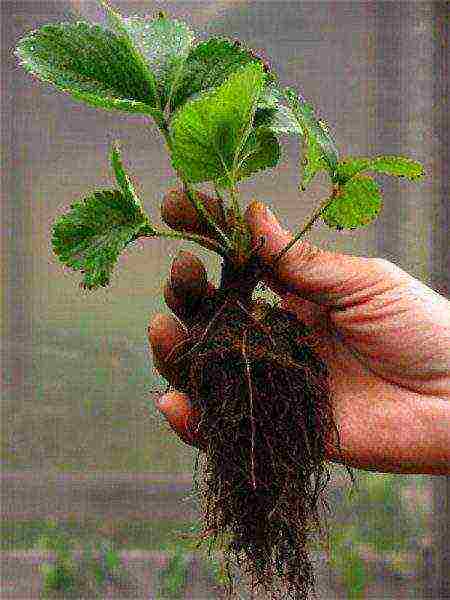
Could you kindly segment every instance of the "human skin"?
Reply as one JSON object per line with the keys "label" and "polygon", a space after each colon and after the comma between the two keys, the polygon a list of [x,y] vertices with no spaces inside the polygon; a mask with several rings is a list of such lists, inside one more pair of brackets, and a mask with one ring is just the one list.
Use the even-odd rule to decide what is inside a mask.
{"label": "human skin", "polygon": [[[245,217],[251,231],[253,243],[265,265],[273,269],[263,282],[282,298],[282,306],[296,313],[299,318],[321,333],[316,350],[327,365],[335,420],[340,435],[341,455],[338,450],[335,432],[326,445],[326,460],[365,470],[406,474],[450,475],[450,301],[387,260],[346,255],[322,250],[305,241],[296,243],[274,267],[272,263],[276,255],[292,238],[263,203],[254,201],[247,209]],[[155,367],[173,386],[176,380],[166,359],[175,345],[187,337],[189,325],[201,309],[202,298],[215,293],[215,287],[209,282],[203,264],[193,255],[183,251],[173,262],[170,277],[165,289],[166,303],[175,316],[158,314],[151,320],[148,331]],[[194,432],[199,415],[193,410],[186,394],[173,389],[160,397],[156,404],[178,436],[188,444],[202,448],[202,442]],[[204,233],[205,227],[198,220],[188,200],[180,194],[168,193],[161,208],[164,220],[175,229]],[[223,212],[215,199],[204,198],[209,211],[216,215]]]}

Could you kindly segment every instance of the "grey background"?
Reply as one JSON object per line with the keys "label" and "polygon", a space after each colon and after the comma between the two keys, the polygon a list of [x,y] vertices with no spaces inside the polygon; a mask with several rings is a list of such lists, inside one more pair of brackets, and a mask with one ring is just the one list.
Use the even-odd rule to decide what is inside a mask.
{"label": "grey background", "polygon": [[[103,112],[79,103],[32,78],[18,66],[10,51],[24,33],[47,22],[85,18],[100,21],[105,17],[93,1],[36,1],[10,0],[2,1],[2,255],[3,309],[2,356],[2,471],[111,471],[183,473],[190,470],[195,453],[165,432],[151,406],[152,388],[163,389],[163,381],[155,374],[147,351],[146,328],[152,312],[165,309],[160,291],[176,252],[191,245],[165,241],[138,243],[121,260],[109,288],[88,294],[78,289],[79,276],[61,267],[51,250],[49,230],[55,218],[75,200],[88,194],[94,188],[109,187],[112,175],[106,158],[111,138],[121,138],[123,156],[151,215],[157,216],[164,191],[176,183],[161,137],[138,116]],[[296,86],[319,110],[333,132],[342,155],[404,154],[423,163],[429,177],[420,185],[381,176],[377,178],[384,192],[384,208],[378,220],[363,231],[337,233],[316,225],[309,239],[322,247],[356,255],[386,257],[448,297],[449,293],[448,112],[443,102],[448,92],[448,4],[444,2],[302,2],[296,1],[136,2],[115,0],[114,6],[125,14],[150,14],[161,8],[192,25],[200,38],[216,34],[243,39],[252,47],[265,52],[284,84]],[[298,198],[296,168],[298,153],[295,140],[285,139],[282,162],[276,171],[263,173],[240,186],[246,202],[257,196],[272,206],[287,228],[302,224],[328,189],[326,178],[319,176],[305,196]],[[436,516],[433,534],[443,548],[448,535],[448,478],[441,478],[435,484]],[[194,249],[206,261],[212,278],[218,277],[219,261]],[[441,570],[441,582],[449,559],[447,545],[444,559],[430,563]]]}

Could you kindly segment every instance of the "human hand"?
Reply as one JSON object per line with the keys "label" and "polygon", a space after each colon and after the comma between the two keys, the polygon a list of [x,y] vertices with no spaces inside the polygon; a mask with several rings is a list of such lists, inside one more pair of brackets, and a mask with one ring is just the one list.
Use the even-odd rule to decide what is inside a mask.
{"label": "human hand", "polygon": [[[337,448],[337,440],[333,439],[326,450],[327,459],[361,469],[399,473],[450,474],[450,301],[390,262],[382,259],[351,256],[322,250],[305,241],[296,244],[278,263],[264,282],[283,299],[282,306],[296,313],[298,318],[320,331],[322,341],[314,348],[327,364],[336,422],[340,434],[341,456]],[[185,252],[173,261],[171,276],[165,290],[166,303],[178,319],[163,314],[155,316],[149,325],[149,338],[156,368],[172,384],[177,380],[165,360],[175,344],[187,337],[186,327],[202,307],[202,299],[215,293],[202,264],[195,256]],[[275,256],[291,239],[291,234],[283,229],[269,210],[260,202],[253,202],[245,212],[255,246],[262,236],[265,242],[258,253],[269,268]],[[157,405],[181,439],[187,443],[202,448],[202,443],[193,432],[199,416],[192,409],[188,397],[180,391],[170,391],[161,397]],[[171,193],[165,197],[162,210],[165,221],[175,229],[201,233],[206,232],[188,201],[181,193]],[[223,219],[223,209],[215,198],[204,198],[211,213]]]}

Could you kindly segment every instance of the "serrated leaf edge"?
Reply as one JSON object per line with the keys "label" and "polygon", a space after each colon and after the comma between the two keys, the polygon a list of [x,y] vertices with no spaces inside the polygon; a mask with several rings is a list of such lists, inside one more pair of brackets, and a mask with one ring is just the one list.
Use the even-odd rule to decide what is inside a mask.
{"label": "serrated leaf edge", "polygon": [[[119,194],[123,200],[125,197],[121,189],[99,189],[97,188],[88,196],[71,204],[69,209],[59,216],[53,224],[51,241],[53,250],[55,254],[64,265],[75,271],[79,271],[84,275],[83,282],[79,285],[84,289],[93,290],[101,287],[105,287],[109,285],[113,271],[115,265],[112,265],[110,270],[101,271],[104,279],[93,283],[89,283],[92,276],[92,272],[87,272],[83,267],[82,261],[73,257],[78,253],[78,248],[73,248],[69,251],[64,249],[59,240],[58,228],[64,225],[65,221],[70,220],[70,216],[73,210],[81,208],[98,195],[102,195],[106,193],[115,194]],[[146,226],[148,219],[145,213],[141,212],[142,221],[134,224],[130,222],[129,227],[136,229],[136,233],[142,228]],[[121,249],[117,252],[116,261],[121,253],[130,243],[136,239],[136,234],[131,237],[129,241],[121,243]],[[108,234],[115,228],[119,227],[117,224],[109,229]],[[85,244],[81,241],[80,248]]]}
{"label": "serrated leaf edge", "polygon": [[362,228],[367,226],[371,224],[377,217],[382,208],[383,203],[382,192],[380,185],[371,177],[363,175],[357,174],[355,176],[345,182],[343,185],[339,186],[338,193],[335,199],[337,200],[339,198],[339,194],[344,192],[345,185],[349,183],[354,183],[354,179],[360,179],[365,181],[369,181],[373,184],[377,191],[380,197],[380,208],[378,212],[371,220],[366,223],[361,224],[353,227],[344,227],[328,221],[326,219],[326,209],[321,216],[321,220],[329,227],[339,231],[344,230],[353,230]]}
{"label": "serrated leaf edge", "polygon": [[[48,23],[41,26],[30,31],[19,40],[12,54],[18,58],[18,64],[28,72],[36,81],[46,83],[57,89],[61,92],[69,95],[77,101],[86,103],[91,106],[101,108],[105,110],[116,110],[150,115],[157,119],[163,116],[161,110],[140,101],[137,101],[131,98],[122,98],[106,93],[100,95],[72,89],[56,83],[51,78],[44,75],[36,74],[32,61],[21,52],[21,44],[26,41],[32,43],[34,37],[49,27],[52,28],[58,27],[69,28],[81,25],[88,26],[90,30],[108,31],[109,34],[117,35],[112,30],[107,30],[99,24],[83,20],[78,20],[74,21],[64,21],[57,23]],[[77,75],[78,79],[90,82],[96,81],[80,75]],[[109,104],[119,106],[107,106],[103,99]]]}
{"label": "serrated leaf edge", "polygon": [[[359,174],[365,172],[371,172],[394,177],[405,178],[412,182],[421,180],[426,176],[426,172],[420,162],[410,158],[399,155],[379,155],[374,157],[351,157],[353,156],[345,157],[339,161],[338,166],[357,161],[366,161],[368,164],[362,167],[352,175],[346,179],[341,181],[341,183],[345,183]],[[391,173],[386,170],[376,168],[376,161],[390,160],[389,159],[395,160],[396,159],[401,159],[408,162],[414,163],[414,165],[420,167],[421,171],[420,175],[399,174]]]}
{"label": "serrated leaf edge", "polygon": [[[214,100],[216,96],[220,94],[222,89],[228,85],[229,86],[233,78],[237,77],[241,71],[248,69],[252,65],[257,65],[256,62],[241,66],[231,73],[225,81],[220,85],[216,87],[206,89],[197,94],[195,98],[188,100],[177,108],[172,117],[170,125],[171,130],[176,127],[177,123],[181,116],[183,110],[185,110],[187,106],[192,106],[198,103],[209,100]],[[257,105],[257,99],[255,99],[251,111],[251,117],[247,126],[247,130],[243,132],[240,144],[235,154],[235,158],[238,157],[251,131],[253,124],[253,120]],[[228,173],[220,152],[215,148],[216,153],[226,172]],[[263,77],[265,74],[263,70],[261,70]],[[231,183],[232,178],[228,177]],[[263,86],[265,80],[263,78]],[[217,178],[222,180],[222,177]]]}
{"label": "serrated leaf edge", "polygon": [[121,14],[113,9],[106,0],[100,0],[107,15],[108,20],[111,24],[111,26],[117,36],[122,38],[131,53],[135,59],[141,70],[142,75],[149,85],[154,97],[158,104],[158,106],[152,108],[159,110],[162,114],[162,109],[159,94],[157,87],[156,77],[149,67],[140,49],[136,46],[124,24],[124,19]]}

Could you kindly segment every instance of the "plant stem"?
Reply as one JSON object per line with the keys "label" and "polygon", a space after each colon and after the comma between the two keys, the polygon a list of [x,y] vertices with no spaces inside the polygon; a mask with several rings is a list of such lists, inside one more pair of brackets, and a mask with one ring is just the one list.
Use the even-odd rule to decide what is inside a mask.
{"label": "plant stem", "polygon": [[237,221],[241,223],[244,222],[243,216],[240,207],[237,195],[237,191],[234,182],[232,186],[230,189],[230,193],[232,205],[233,212],[236,220]]}
{"label": "plant stem", "polygon": [[198,212],[216,232],[223,243],[228,250],[231,251],[233,247],[232,241],[229,238],[221,229],[212,218],[210,213],[206,209],[202,203],[197,197],[196,192],[188,182],[179,174],[180,178],[183,183],[183,189],[186,195]]}
{"label": "plant stem", "polygon": [[240,237],[239,233],[241,220],[240,209],[235,187],[234,183],[230,189],[230,196],[231,200],[229,224],[231,229],[231,236],[232,242],[238,255],[239,253],[240,241]]}
{"label": "plant stem", "polygon": [[250,253],[250,233],[242,211],[240,206],[235,182],[234,182],[230,189],[232,221],[232,238],[234,250],[233,262],[236,266],[241,267],[249,257]]}
{"label": "plant stem", "polygon": [[223,206],[223,207],[225,211],[226,206],[226,202],[224,196],[220,193],[218,188],[216,184],[214,184],[214,189],[216,194],[218,198],[221,202]]}
{"label": "plant stem", "polygon": [[324,200],[312,215],[300,232],[298,232],[286,246],[278,253],[273,262],[274,267],[279,261],[306,232],[309,231],[315,222],[321,215],[322,213],[328,206],[337,196],[339,192],[339,187],[334,185],[332,194]]}
{"label": "plant stem", "polygon": [[[197,211],[216,232],[228,250],[232,249],[232,243],[226,234],[222,231],[206,209],[196,195],[196,192],[186,179],[183,176],[180,171],[176,169],[178,175],[183,184],[183,188],[186,195]],[[170,136],[166,121],[159,121],[158,125],[166,141],[170,153],[172,152],[172,148]]]}
{"label": "plant stem", "polygon": [[163,231],[157,231],[156,233],[145,235],[140,237],[160,237],[183,240],[192,241],[197,243],[202,246],[214,251],[220,255],[224,258],[227,258],[229,254],[226,248],[217,242],[205,236],[200,235],[196,234],[190,234],[185,232]]}

